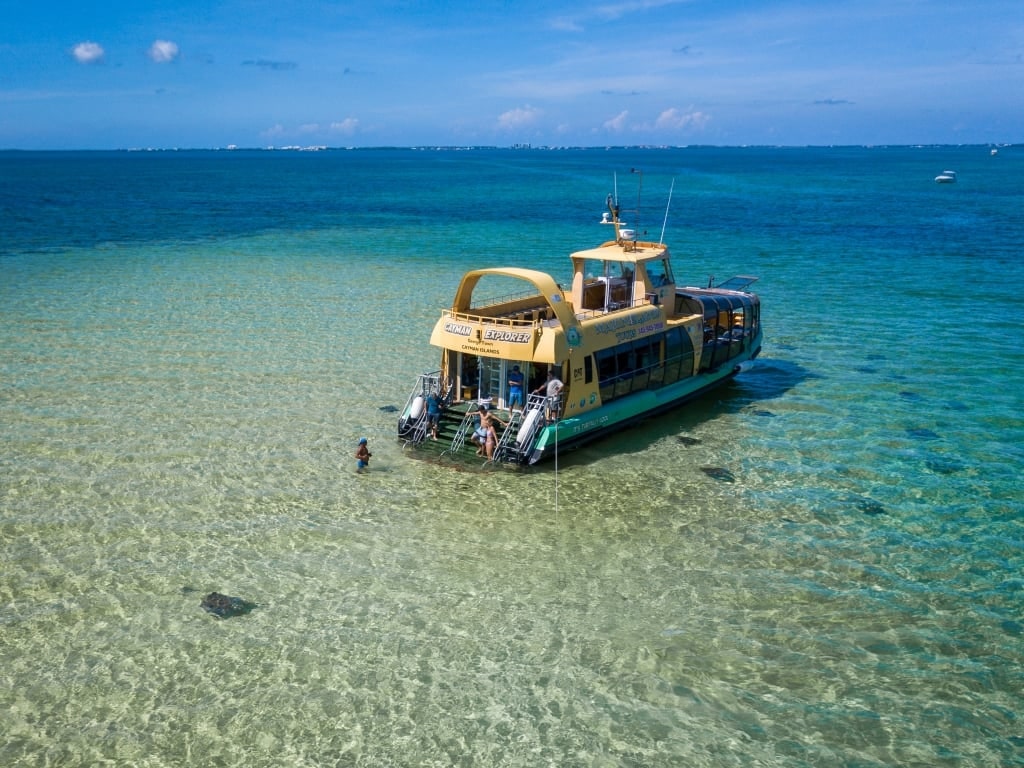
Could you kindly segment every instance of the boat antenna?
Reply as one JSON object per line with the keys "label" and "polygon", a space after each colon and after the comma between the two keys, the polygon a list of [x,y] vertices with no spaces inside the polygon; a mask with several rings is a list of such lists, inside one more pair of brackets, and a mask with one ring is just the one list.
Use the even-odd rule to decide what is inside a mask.
{"label": "boat antenna", "polygon": [[673,179],[670,188],[668,199],[666,206],[665,216],[663,221],[663,225],[659,241],[659,245],[664,245],[664,237],[670,205],[674,188],[674,177]]}
{"label": "boat antenna", "polygon": [[642,189],[642,180],[643,172],[641,169],[631,168],[630,173],[639,175],[639,181],[637,191],[636,221],[634,225],[634,231],[638,233],[640,232],[640,209]]}

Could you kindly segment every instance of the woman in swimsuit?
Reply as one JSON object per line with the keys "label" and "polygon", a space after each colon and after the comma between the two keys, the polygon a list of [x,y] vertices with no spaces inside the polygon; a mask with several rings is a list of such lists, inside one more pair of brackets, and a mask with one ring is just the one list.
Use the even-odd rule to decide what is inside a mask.
{"label": "woman in swimsuit", "polygon": [[486,430],[484,448],[488,461],[493,460],[493,456],[497,443],[497,437],[493,417],[487,416],[483,422]]}

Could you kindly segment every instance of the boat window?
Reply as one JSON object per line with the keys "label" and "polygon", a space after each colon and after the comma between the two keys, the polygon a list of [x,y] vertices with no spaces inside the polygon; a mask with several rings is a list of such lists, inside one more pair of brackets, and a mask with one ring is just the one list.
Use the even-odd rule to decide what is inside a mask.
{"label": "boat window", "polygon": [[585,365],[585,383],[590,384],[593,380],[593,359],[591,356],[587,356],[584,361]]}
{"label": "boat window", "polygon": [[616,374],[616,361],[614,348],[597,351],[595,355],[597,362],[598,369],[599,385],[602,401],[606,402],[614,398],[614,386]]}
{"label": "boat window", "polygon": [[665,368],[663,363],[659,361],[650,368],[649,388],[656,389],[664,385],[664,380]]}
{"label": "boat window", "polygon": [[675,382],[679,377],[679,361],[683,351],[682,344],[682,330],[679,328],[672,328],[666,333],[665,344],[664,383],[669,384]]}
{"label": "boat window", "polygon": [[645,266],[649,283],[653,287],[663,286],[674,282],[669,261],[665,259],[653,260],[646,263]]}

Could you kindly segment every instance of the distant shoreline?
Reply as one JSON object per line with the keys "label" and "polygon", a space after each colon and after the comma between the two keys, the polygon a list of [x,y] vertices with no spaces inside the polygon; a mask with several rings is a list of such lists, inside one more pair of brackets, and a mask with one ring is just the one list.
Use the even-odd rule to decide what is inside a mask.
{"label": "distant shoreline", "polygon": [[47,153],[102,152],[113,153],[238,152],[242,153],[261,152],[332,152],[377,151],[588,151],[630,150],[635,151],[695,150],[710,149],[716,150],[779,149],[894,149],[987,148],[1012,148],[1023,145],[1017,142],[999,143],[981,142],[954,144],[856,144],[802,145],[768,144],[721,145],[708,144],[654,145],[647,144],[631,145],[560,146],[550,145],[421,145],[399,146],[294,146],[242,147],[231,145],[223,147],[84,148],[62,149],[42,149],[0,148],[0,153]]}

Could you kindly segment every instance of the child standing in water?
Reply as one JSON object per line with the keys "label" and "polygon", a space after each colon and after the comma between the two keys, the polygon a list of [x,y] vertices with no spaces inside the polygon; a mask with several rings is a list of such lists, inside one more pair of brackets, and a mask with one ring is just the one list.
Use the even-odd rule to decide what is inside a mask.
{"label": "child standing in water", "polygon": [[372,455],[368,449],[368,443],[367,438],[363,437],[359,439],[355,457],[357,460],[357,473],[361,473],[368,468],[369,460]]}

